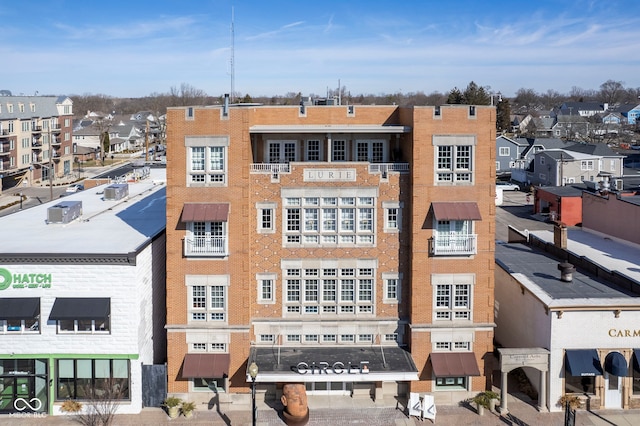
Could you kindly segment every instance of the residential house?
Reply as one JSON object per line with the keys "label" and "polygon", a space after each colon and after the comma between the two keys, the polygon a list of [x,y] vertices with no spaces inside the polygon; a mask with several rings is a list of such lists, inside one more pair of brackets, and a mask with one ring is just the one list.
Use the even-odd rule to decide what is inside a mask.
{"label": "residential house", "polygon": [[492,367],[484,361],[493,348],[493,272],[495,171],[495,107],[485,106],[449,105],[427,107],[315,105],[285,106],[230,105],[190,106],[167,109],[169,175],[167,193],[167,312],[169,393],[199,403],[250,404],[248,365],[257,364],[258,398],[278,400],[284,383],[304,382],[311,406],[315,395],[376,398],[406,396],[411,392],[432,392],[438,404],[456,404],[485,389]]}
{"label": "residential house", "polygon": [[556,118],[555,122],[551,127],[554,137],[567,139],[570,140],[582,139],[588,136],[590,131],[590,124],[585,117],[577,115],[563,115],[559,114]]}
{"label": "residential house", "polygon": [[626,123],[630,125],[636,125],[638,120],[640,117],[640,104],[625,104],[617,106],[615,110],[621,114],[626,119]]}
{"label": "residential house", "polygon": [[536,153],[540,152],[546,149],[564,148],[574,144],[573,142],[567,142],[563,140],[555,138],[519,138],[516,140],[520,143],[526,142],[528,146],[521,155],[520,158],[515,161],[515,165],[511,174],[511,180],[525,184],[531,184],[529,173],[533,170],[533,161]]}
{"label": "residential house", "polygon": [[530,146],[527,140],[523,138],[515,138],[513,139],[503,135],[496,138],[496,175],[511,175],[511,169],[515,167],[516,160],[520,159],[525,150]]}
{"label": "residential house", "polygon": [[564,102],[557,111],[557,115],[579,116],[585,118],[595,115],[595,114],[604,112],[608,110],[610,106],[606,103],[590,102]]}

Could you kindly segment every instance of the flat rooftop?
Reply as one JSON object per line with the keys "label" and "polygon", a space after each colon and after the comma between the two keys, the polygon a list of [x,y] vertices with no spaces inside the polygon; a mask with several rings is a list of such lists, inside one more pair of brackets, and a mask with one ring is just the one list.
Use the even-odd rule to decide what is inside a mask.
{"label": "flat rooftop", "polygon": [[[87,189],[44,204],[15,213],[0,218],[0,226],[3,244],[0,248],[0,260],[9,263],[11,257],[16,255],[39,256],[70,254],[126,254],[135,252],[166,228],[166,169],[151,168],[149,177],[135,182],[128,182],[129,195],[119,200],[104,200],[104,191],[110,184]],[[68,223],[47,223],[48,208],[74,201],[82,201],[82,216]]]}
{"label": "flat rooftop", "polygon": [[[607,306],[612,304],[625,306],[634,305],[640,305],[640,296],[627,291],[607,281],[584,274],[579,271],[574,272],[572,282],[561,282],[558,266],[563,261],[533,247],[519,243],[496,244],[495,257],[497,264],[510,274],[549,307],[592,306],[597,307]],[[549,233],[553,239],[553,234]],[[640,256],[639,252],[636,256]]]}

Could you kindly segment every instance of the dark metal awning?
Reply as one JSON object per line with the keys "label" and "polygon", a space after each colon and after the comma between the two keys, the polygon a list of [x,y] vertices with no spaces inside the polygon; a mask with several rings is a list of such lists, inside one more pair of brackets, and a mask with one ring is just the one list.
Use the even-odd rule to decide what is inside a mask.
{"label": "dark metal awning", "polygon": [[441,353],[431,353],[430,357],[435,377],[452,377],[475,376],[481,376],[480,371],[475,356],[474,352],[445,352]]}
{"label": "dark metal awning", "polygon": [[49,317],[50,320],[77,320],[100,319],[107,318],[110,314],[110,298],[56,298]]}
{"label": "dark metal awning", "polygon": [[230,361],[230,354],[185,354],[182,370],[182,378],[219,378],[224,376],[228,376]]}
{"label": "dark metal awning", "polygon": [[627,363],[624,357],[621,353],[617,352],[611,352],[605,357],[604,370],[610,374],[621,377],[626,377],[628,372],[628,368]]}
{"label": "dark metal awning", "polygon": [[634,353],[633,359],[634,357],[633,365],[635,370],[640,373],[640,349],[633,349],[633,355]]}
{"label": "dark metal awning", "polygon": [[0,319],[4,320],[19,319],[28,319],[35,318],[40,312],[40,298],[0,298]]}
{"label": "dark metal awning", "polygon": [[182,222],[228,222],[229,204],[225,203],[185,203],[183,208],[182,217]]}
{"label": "dark metal awning", "polygon": [[[332,382],[415,381],[419,380],[418,371],[410,353],[403,348],[396,346],[336,347],[287,347],[255,346],[250,349],[250,353],[247,365],[255,362],[259,368],[256,382],[266,383],[287,382]],[[252,381],[247,370],[246,381]]]}
{"label": "dark metal awning", "polygon": [[600,360],[597,351],[594,349],[577,349],[575,350],[566,350],[566,362],[569,373],[573,376],[589,376],[602,375],[603,373]]}
{"label": "dark metal awning", "polygon": [[477,203],[473,202],[433,202],[431,205],[436,220],[481,220],[481,215]]}

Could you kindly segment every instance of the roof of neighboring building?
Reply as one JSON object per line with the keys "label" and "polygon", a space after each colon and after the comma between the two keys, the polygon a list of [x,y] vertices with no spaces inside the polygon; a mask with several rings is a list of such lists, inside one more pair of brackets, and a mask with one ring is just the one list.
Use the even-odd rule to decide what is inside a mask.
{"label": "roof of neighboring building", "polygon": [[[0,227],[3,239],[12,243],[3,245],[0,249],[0,261],[11,264],[10,257],[20,255],[21,263],[25,263],[24,258],[65,256],[74,257],[81,257],[89,255],[128,255],[137,251],[166,228],[166,169],[151,168],[149,177],[128,185],[129,195],[119,200],[104,200],[104,191],[108,184],[77,192],[62,198],[0,218]],[[82,202],[82,216],[68,223],[47,223],[49,208],[64,205],[77,201]]]}
{"label": "roof of neighboring building", "polygon": [[[41,118],[57,117],[63,114],[58,113],[57,105],[70,98],[66,96],[0,96],[0,105],[3,105],[0,109],[0,120],[9,119],[27,119],[36,117]],[[21,112],[18,107],[19,103],[25,105],[24,111]],[[13,104],[13,109],[10,113],[7,104]],[[30,104],[35,104],[35,111],[31,111]]]}
{"label": "roof of neighboring building", "polygon": [[[640,297],[622,289],[607,281],[584,274],[579,271],[573,272],[573,280],[569,282],[561,281],[558,265],[564,261],[553,257],[548,254],[530,246],[518,243],[496,244],[495,255],[496,263],[515,278],[519,283],[525,286],[543,303],[551,308],[564,307],[579,307],[619,305],[625,306],[634,305],[640,305]],[[608,250],[615,254],[626,249],[621,243],[612,244],[609,240],[598,249],[591,247],[591,252],[585,252],[586,256],[597,263],[602,260]],[[584,242],[570,237],[569,250],[581,252]],[[632,270],[632,263],[628,261],[623,271]],[[640,249],[635,249],[636,256],[640,256]],[[553,233],[549,231],[541,231],[548,233],[553,240]],[[638,279],[640,273],[634,272]],[[626,248],[627,254],[632,249]],[[540,234],[536,230],[535,235]],[[599,254],[594,253],[599,250]]]}
{"label": "roof of neighboring building", "polygon": [[565,148],[565,149],[570,151],[579,152],[587,154],[600,156],[607,157],[625,157],[617,153],[605,144],[588,144],[576,143]]}
{"label": "roof of neighboring building", "polygon": [[561,197],[581,197],[583,192],[589,189],[583,184],[570,184],[572,185],[558,186],[550,186],[540,187],[535,190],[539,191],[543,191]]}

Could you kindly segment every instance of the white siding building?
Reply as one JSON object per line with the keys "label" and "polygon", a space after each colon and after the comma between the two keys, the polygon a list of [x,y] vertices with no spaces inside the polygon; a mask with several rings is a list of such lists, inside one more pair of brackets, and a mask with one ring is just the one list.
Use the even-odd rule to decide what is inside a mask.
{"label": "white siding building", "polygon": [[59,415],[61,402],[68,399],[87,400],[110,392],[119,401],[118,413],[138,413],[143,406],[142,386],[143,366],[164,363],[166,355],[166,337],[164,333],[165,233],[165,199],[164,170],[153,170],[153,178],[122,185],[122,199],[109,199],[115,192],[104,189],[109,185],[98,186],[34,208],[0,218],[3,241],[0,258],[0,347],[0,413],[34,411]]}

